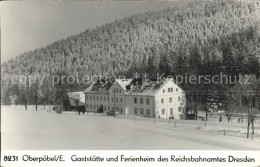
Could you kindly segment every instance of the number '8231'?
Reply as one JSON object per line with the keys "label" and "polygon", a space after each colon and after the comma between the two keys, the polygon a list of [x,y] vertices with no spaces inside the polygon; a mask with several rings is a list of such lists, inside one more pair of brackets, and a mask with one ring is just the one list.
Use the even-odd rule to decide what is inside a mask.
{"label": "number '8231'", "polygon": [[18,156],[4,156],[4,161],[18,161]]}

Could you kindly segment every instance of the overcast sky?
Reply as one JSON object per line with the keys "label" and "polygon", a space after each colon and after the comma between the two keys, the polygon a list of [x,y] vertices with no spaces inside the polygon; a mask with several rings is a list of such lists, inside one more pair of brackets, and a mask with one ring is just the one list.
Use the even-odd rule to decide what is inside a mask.
{"label": "overcast sky", "polygon": [[45,46],[55,41],[81,32],[88,28],[94,28],[95,26],[114,21],[114,20],[130,16],[139,13],[143,13],[150,10],[154,11],[181,4],[181,2],[136,2],[117,2],[119,1],[109,2],[86,2],[78,1],[74,2],[36,1],[14,1],[7,2],[1,2],[1,63],[24,52]]}

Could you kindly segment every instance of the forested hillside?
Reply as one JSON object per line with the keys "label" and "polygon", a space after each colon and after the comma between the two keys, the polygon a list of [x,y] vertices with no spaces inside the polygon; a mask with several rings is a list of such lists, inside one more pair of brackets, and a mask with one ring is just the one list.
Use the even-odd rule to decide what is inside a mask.
{"label": "forested hillside", "polygon": [[[51,75],[63,73],[82,76],[107,73],[114,74],[125,74],[129,76],[134,72],[147,72],[153,77],[156,72],[164,73],[174,75],[184,75],[188,73],[196,75],[213,75],[222,72],[236,77],[239,73],[246,74],[255,74],[258,78],[259,74],[260,40],[259,30],[260,14],[259,2],[243,2],[235,1],[217,0],[212,2],[198,1],[190,4],[182,9],[174,8],[170,8],[157,12],[150,12],[136,15],[91,29],[55,42],[45,47],[24,53],[6,62],[1,65],[2,102],[9,103],[9,96],[21,92],[27,96],[19,98],[21,104],[24,98],[33,99],[33,93],[28,92],[34,91],[22,85],[13,85],[10,81],[11,76],[15,74],[30,75],[36,73],[42,75]],[[69,90],[74,90],[80,87],[78,85],[72,85]],[[200,89],[206,90],[210,89],[208,85]],[[47,92],[56,92],[50,89],[56,88],[49,88]],[[42,92],[46,92],[43,85]],[[198,86],[190,86],[194,89]],[[82,84],[80,88],[85,88]],[[232,86],[228,84],[228,89]],[[31,99],[31,103],[35,102]]]}

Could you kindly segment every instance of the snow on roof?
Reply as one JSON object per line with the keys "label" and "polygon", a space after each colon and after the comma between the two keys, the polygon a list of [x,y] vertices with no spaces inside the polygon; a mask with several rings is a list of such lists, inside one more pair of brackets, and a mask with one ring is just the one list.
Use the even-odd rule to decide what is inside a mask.
{"label": "snow on roof", "polygon": [[97,80],[97,81],[89,86],[84,92],[85,93],[89,92],[88,93],[94,92],[96,93],[98,92],[103,92],[101,91],[106,92],[108,93],[109,88],[112,86],[113,82],[108,80],[107,81],[101,80]]}
{"label": "snow on roof", "polygon": [[[126,92],[126,94],[133,95],[155,95],[165,84],[169,82],[173,82],[174,83],[172,79],[163,80],[159,81],[154,81],[147,79],[145,82],[142,78],[138,78],[136,79],[115,79],[115,83],[116,81]],[[109,89],[113,84],[114,82],[109,81],[105,82],[97,81],[98,82],[94,83],[87,88],[84,92],[85,93],[100,93],[102,92],[109,93]]]}
{"label": "snow on roof", "polygon": [[172,81],[173,80],[163,81],[155,81],[147,80],[141,85],[137,84],[133,85],[132,89],[127,93],[130,95],[155,95],[168,81]]}
{"label": "snow on roof", "polygon": [[83,92],[85,92],[83,93],[90,92],[91,91],[94,84],[89,85]]}
{"label": "snow on roof", "polygon": [[116,79],[115,81],[125,90],[126,90],[126,86],[130,84],[131,84],[132,80],[133,79]]}
{"label": "snow on roof", "polygon": [[77,99],[78,101],[78,106],[84,106],[85,104],[85,96],[83,92],[69,92],[68,95],[71,106],[77,106],[76,103]]}

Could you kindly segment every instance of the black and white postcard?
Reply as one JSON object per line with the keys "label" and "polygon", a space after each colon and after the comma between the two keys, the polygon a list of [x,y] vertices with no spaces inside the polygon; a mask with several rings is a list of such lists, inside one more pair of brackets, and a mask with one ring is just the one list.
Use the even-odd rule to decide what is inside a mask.
{"label": "black and white postcard", "polygon": [[260,0],[188,0],[154,1],[49,1],[4,1],[0,2],[1,12],[1,165],[5,167],[22,166],[260,166],[260,15]]}

